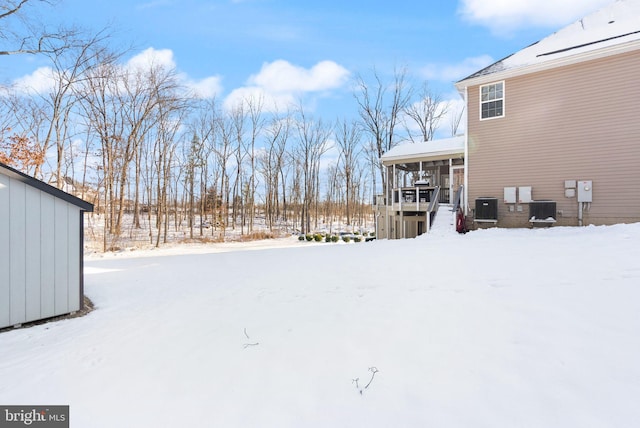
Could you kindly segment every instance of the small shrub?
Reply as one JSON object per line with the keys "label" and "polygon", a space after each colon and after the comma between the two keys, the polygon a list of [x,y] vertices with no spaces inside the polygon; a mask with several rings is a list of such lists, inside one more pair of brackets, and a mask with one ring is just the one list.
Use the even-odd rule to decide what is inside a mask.
{"label": "small shrub", "polygon": [[299,235],[298,238],[299,241],[303,241],[305,240],[305,236],[303,235]]}
{"label": "small shrub", "polygon": [[354,238],[354,242],[360,242],[364,239],[361,236],[357,235]]}
{"label": "small shrub", "polygon": [[351,241],[351,237],[346,235],[345,234],[342,238],[343,241],[347,243]]}
{"label": "small shrub", "polygon": [[326,235],[325,238],[325,242],[332,242],[332,236],[328,235]]}
{"label": "small shrub", "polygon": [[309,234],[306,234],[305,237],[306,241],[309,242],[313,240],[313,235]]}
{"label": "small shrub", "polygon": [[262,240],[271,239],[275,239],[276,237],[273,233],[266,231],[255,231],[243,236],[239,240],[245,242],[249,241]]}
{"label": "small shrub", "polygon": [[354,235],[360,235],[360,231],[356,231],[355,230]]}
{"label": "small shrub", "polygon": [[315,242],[321,242],[323,238],[323,237],[320,233],[316,233],[313,237],[314,237]]}
{"label": "small shrub", "polygon": [[335,242],[334,243],[339,241],[339,237],[336,235],[332,235],[331,238],[331,242]]}

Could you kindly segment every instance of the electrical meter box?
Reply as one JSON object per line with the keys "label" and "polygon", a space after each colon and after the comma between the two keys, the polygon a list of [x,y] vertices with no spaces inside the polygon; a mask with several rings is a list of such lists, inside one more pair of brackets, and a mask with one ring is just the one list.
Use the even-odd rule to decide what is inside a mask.
{"label": "electrical meter box", "polygon": [[504,190],[504,203],[508,204],[512,204],[516,203],[516,187],[505,187]]}
{"label": "electrical meter box", "polygon": [[532,200],[532,187],[530,186],[522,186],[518,188],[519,198],[519,203],[530,203]]}
{"label": "electrical meter box", "polygon": [[592,180],[582,180],[577,182],[577,202],[592,202],[593,197],[592,194]]}

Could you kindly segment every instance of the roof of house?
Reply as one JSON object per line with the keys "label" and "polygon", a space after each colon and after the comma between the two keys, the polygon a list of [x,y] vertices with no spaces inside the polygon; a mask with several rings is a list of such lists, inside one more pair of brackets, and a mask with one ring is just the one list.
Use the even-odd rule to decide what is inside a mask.
{"label": "roof of house", "polygon": [[562,63],[600,52],[604,52],[627,45],[636,49],[640,48],[640,0],[617,0],[609,6],[581,19],[541,40],[459,81],[458,84],[469,80],[504,72],[528,71],[533,66],[550,66],[558,62]]}
{"label": "roof of house", "polygon": [[457,136],[451,138],[414,143],[407,143],[396,146],[383,154],[381,158],[382,162],[404,161],[418,159],[426,159],[424,160],[464,155],[464,150],[465,136]]}
{"label": "roof of house", "polygon": [[35,178],[21,172],[1,162],[0,163],[0,173],[1,173],[51,195],[57,198],[61,199],[78,207],[85,211],[93,212],[93,204],[92,204],[63,191]]}

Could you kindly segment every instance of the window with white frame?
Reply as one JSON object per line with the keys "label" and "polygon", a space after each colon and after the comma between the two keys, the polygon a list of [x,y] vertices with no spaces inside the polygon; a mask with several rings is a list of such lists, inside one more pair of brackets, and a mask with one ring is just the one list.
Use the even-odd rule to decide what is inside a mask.
{"label": "window with white frame", "polygon": [[504,116],[504,82],[500,82],[482,86],[480,88],[481,119],[487,119],[496,118]]}

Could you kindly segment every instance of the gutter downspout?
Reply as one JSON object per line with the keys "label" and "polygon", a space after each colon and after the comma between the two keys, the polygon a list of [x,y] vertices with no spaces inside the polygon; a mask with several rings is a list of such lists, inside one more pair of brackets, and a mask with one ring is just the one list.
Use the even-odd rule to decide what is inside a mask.
{"label": "gutter downspout", "polygon": [[469,205],[468,205],[469,183],[468,185],[469,163],[469,125],[468,114],[469,110],[468,105],[468,86],[465,86],[464,91],[465,113],[466,125],[464,143],[464,178],[463,201],[463,211],[467,215],[469,214],[468,209]]}

